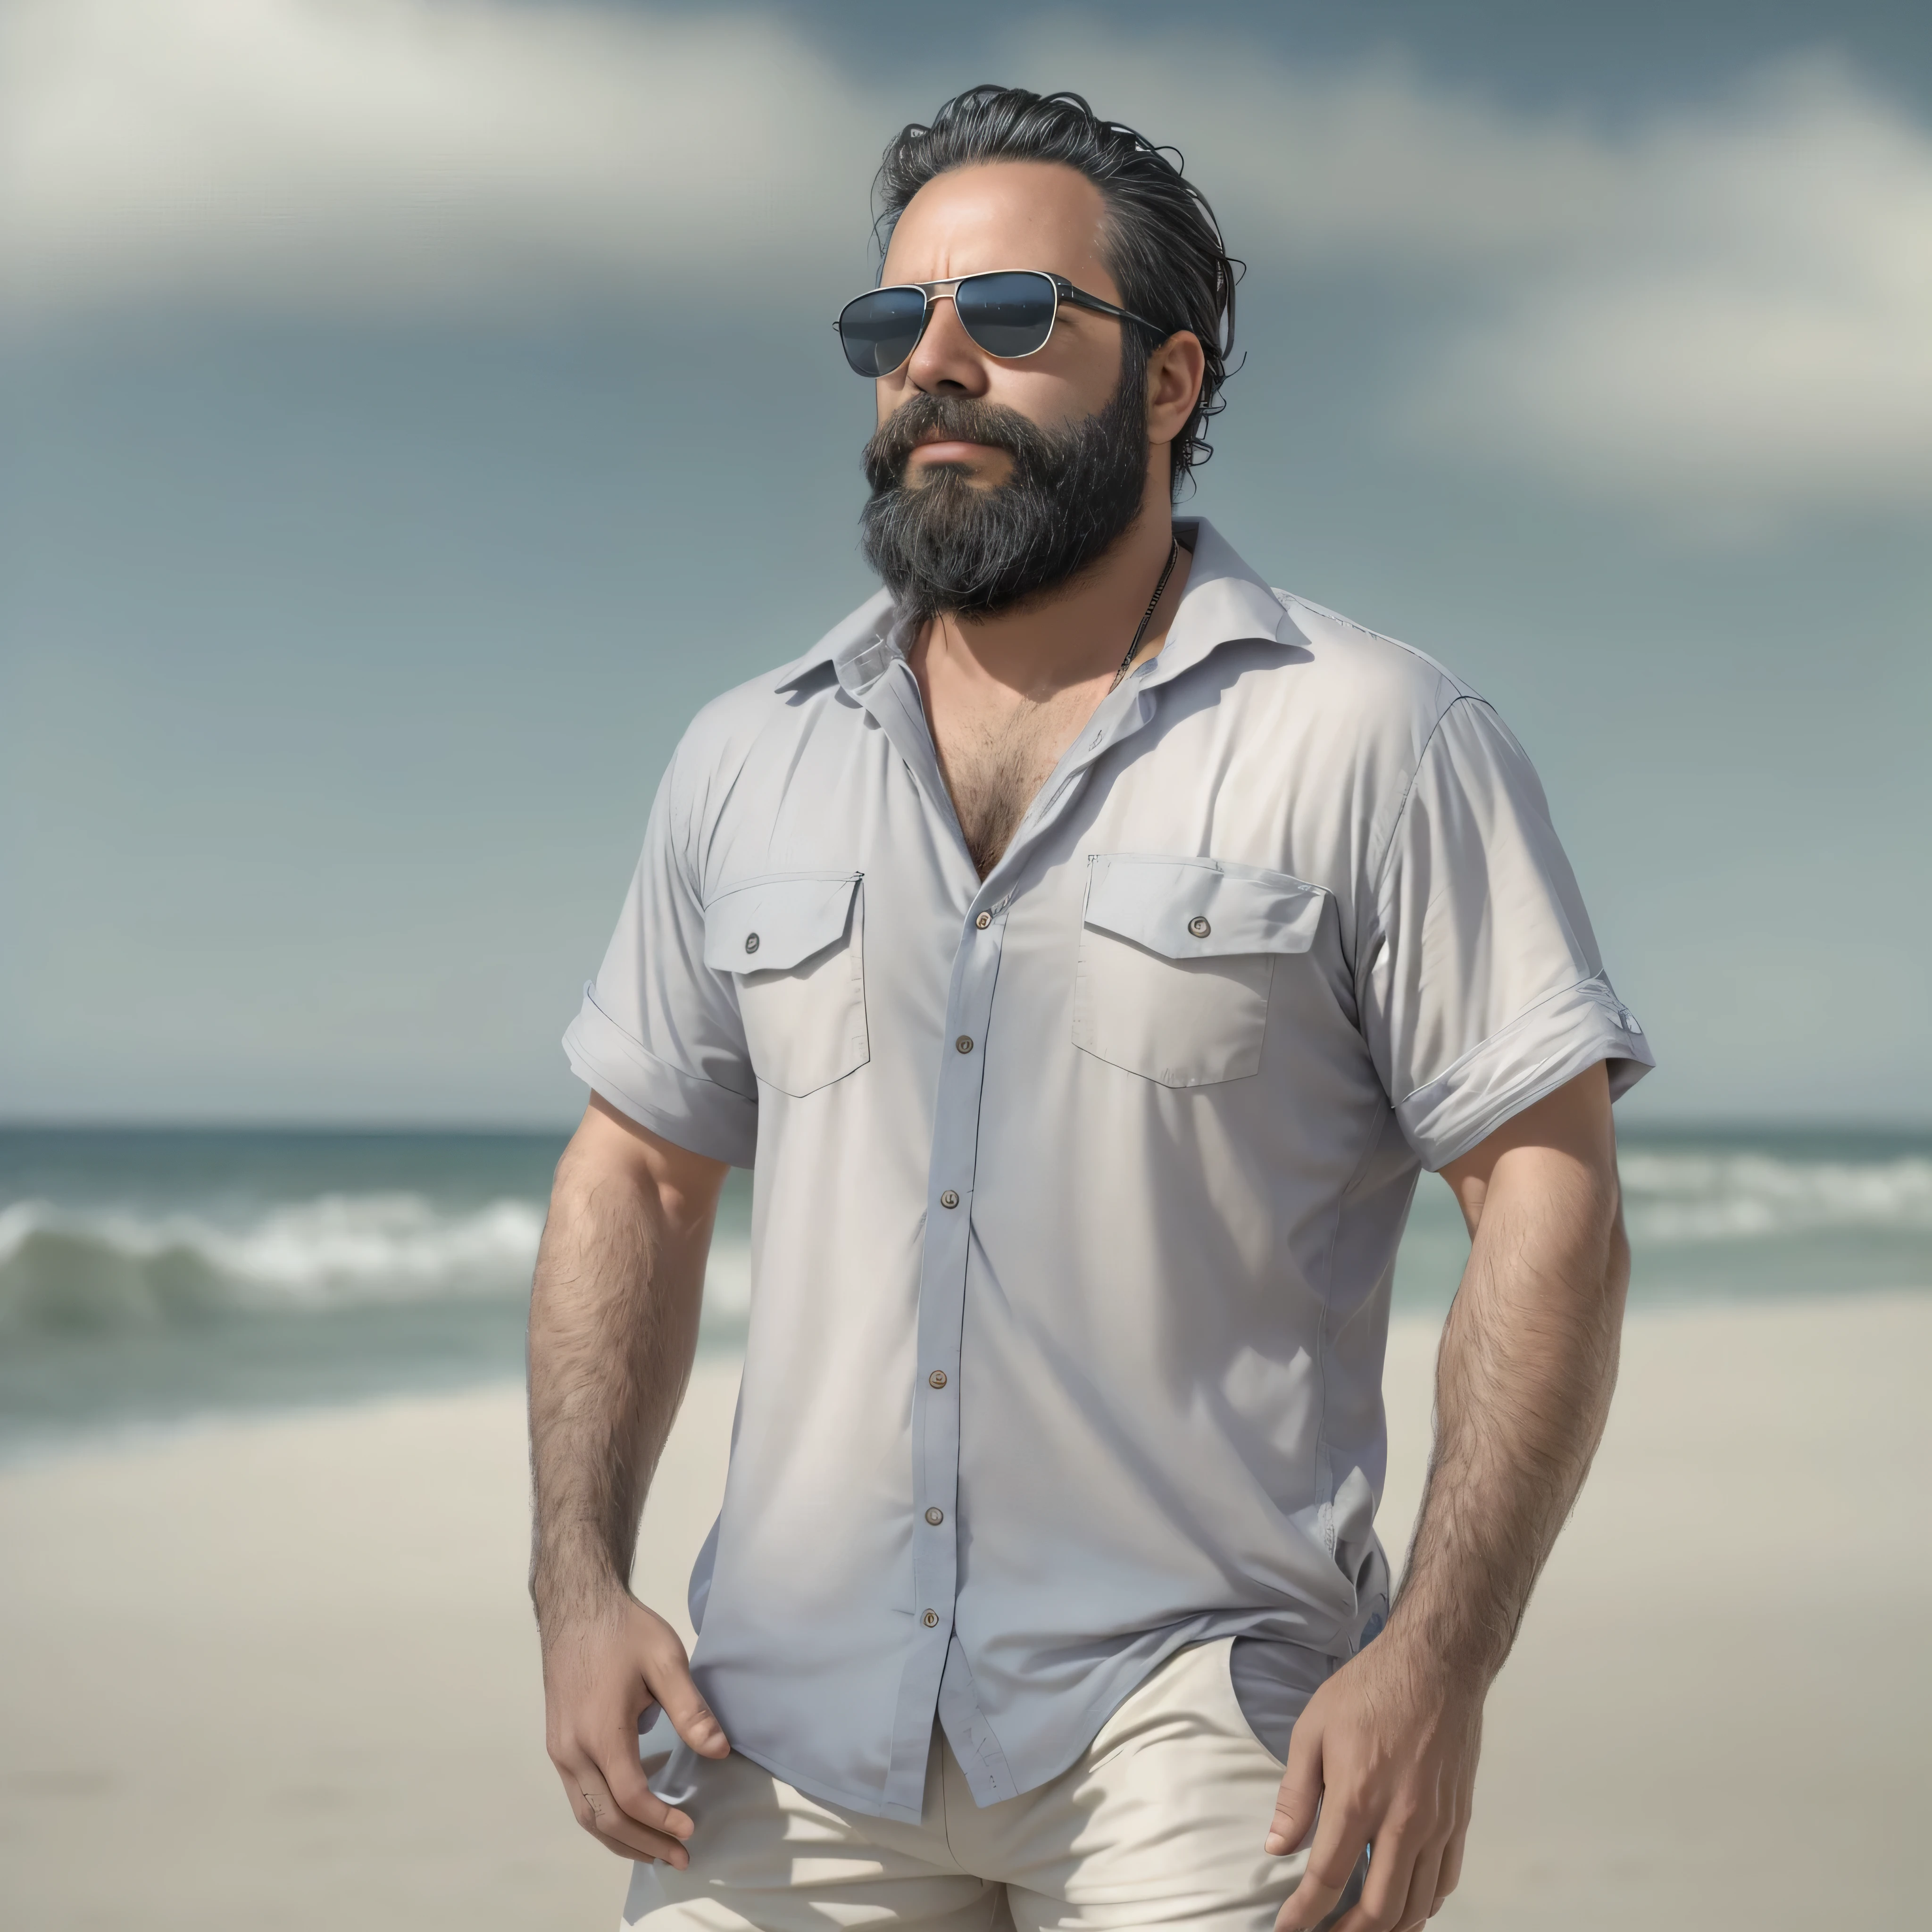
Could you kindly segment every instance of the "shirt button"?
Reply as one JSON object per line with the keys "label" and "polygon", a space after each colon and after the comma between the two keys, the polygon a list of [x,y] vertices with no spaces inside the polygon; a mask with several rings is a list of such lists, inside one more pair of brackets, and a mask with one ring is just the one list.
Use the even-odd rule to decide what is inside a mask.
{"label": "shirt button", "polygon": [[936,1628],[939,1622],[939,1618],[936,1611],[928,1609],[923,1613],[922,1621],[927,1628]]}
{"label": "shirt button", "polygon": [[948,1378],[944,1370],[934,1370],[928,1377],[929,1385],[936,1390],[944,1388],[946,1384]]}
{"label": "shirt button", "polygon": [[985,930],[990,926],[992,917],[990,912],[982,911],[977,915],[975,922],[976,927],[981,930]]}
{"label": "shirt button", "polygon": [[942,1193],[940,1198],[941,1207],[949,1210],[956,1208],[958,1204],[960,1197],[955,1190],[947,1190]]}
{"label": "shirt button", "polygon": [[1210,923],[1206,917],[1197,915],[1190,920],[1187,930],[1196,938],[1204,938],[1210,935],[1211,930]]}
{"label": "shirt button", "polygon": [[974,1042],[970,1036],[962,1034],[956,1040],[955,1044],[957,1052],[962,1054],[970,1053],[973,1049]]}
{"label": "shirt button", "polygon": [[944,1518],[944,1510],[937,1507],[932,1507],[926,1510],[926,1520],[929,1525],[937,1526],[943,1523]]}
{"label": "shirt button", "polygon": [[744,950],[747,954],[755,953],[759,949],[760,944],[760,935],[754,932],[747,935],[744,943]]}

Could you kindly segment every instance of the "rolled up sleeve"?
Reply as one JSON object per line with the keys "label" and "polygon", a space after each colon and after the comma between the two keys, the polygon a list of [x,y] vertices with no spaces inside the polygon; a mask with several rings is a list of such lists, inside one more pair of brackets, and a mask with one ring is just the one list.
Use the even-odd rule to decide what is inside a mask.
{"label": "rolled up sleeve", "polygon": [[1571,868],[1557,838],[1540,785],[1523,751],[1486,704],[1463,696],[1437,722],[1404,800],[1372,893],[1372,919],[1357,954],[1364,1031],[1405,1136],[1425,1166],[1436,1170],[1463,1155],[1512,1117],[1598,1061],[1607,1063],[1612,1099],[1628,1090],[1655,1062],[1642,1028],[1611,988]]}
{"label": "rolled up sleeve", "polygon": [[585,986],[582,1007],[564,1035],[563,1047],[573,1072],[615,1108],[656,1134],[692,1152],[742,1167],[752,1165],[757,1138],[758,1094],[732,985],[703,962],[704,910],[690,871],[676,760],[672,761],[654,805],[641,856],[597,979]]}

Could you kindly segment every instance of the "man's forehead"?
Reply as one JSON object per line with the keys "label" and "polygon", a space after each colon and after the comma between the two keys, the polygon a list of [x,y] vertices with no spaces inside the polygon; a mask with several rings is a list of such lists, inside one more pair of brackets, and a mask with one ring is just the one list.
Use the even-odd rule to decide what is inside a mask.
{"label": "man's forehead", "polygon": [[1090,288],[1094,275],[1106,275],[1100,247],[1107,207],[1100,190],[1077,170],[1057,163],[1018,161],[980,164],[949,171],[928,182],[913,197],[896,225],[885,263],[886,280],[927,280],[992,268],[1032,267],[1060,273]]}

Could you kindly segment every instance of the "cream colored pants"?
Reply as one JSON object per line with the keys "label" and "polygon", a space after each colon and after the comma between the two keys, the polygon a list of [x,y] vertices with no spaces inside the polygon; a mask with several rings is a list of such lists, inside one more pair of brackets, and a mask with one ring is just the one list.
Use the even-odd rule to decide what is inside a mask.
{"label": "cream colored pants", "polygon": [[1072,1767],[1041,1788],[980,1809],[942,1736],[935,1730],[920,1822],[916,1826],[871,1817],[812,1800],[737,1754],[722,1762],[699,1760],[698,1790],[686,1806],[696,1826],[688,1870],[637,1864],[623,1910],[624,1926],[659,1932],[826,1932],[826,1928],[885,1924],[956,1932],[1184,1927],[1208,1932],[1266,1932],[1304,1869],[1306,1853],[1272,1858],[1262,1849],[1283,1766],[1253,1736],[1236,1700],[1228,1676],[1229,1639],[1179,1652],[1126,1700]]}

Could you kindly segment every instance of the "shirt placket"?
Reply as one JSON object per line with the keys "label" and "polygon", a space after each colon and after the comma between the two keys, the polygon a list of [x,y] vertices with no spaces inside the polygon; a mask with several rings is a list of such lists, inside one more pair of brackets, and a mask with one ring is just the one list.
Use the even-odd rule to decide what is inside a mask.
{"label": "shirt placket", "polygon": [[[958,1586],[958,1501],[964,1365],[961,1351],[984,1083],[985,1054],[1010,904],[1029,854],[1077,797],[1087,771],[1106,751],[1148,722],[1154,706],[1143,682],[1106,700],[1023,818],[1006,853],[967,904],[950,979],[935,1106],[918,1304],[916,1378],[912,1397],[914,1636],[897,1701],[885,1798],[896,1811],[918,1814],[936,1711],[979,1802],[1013,1796],[1015,1781],[974,1693],[969,1663],[953,1632]],[[909,668],[899,660],[862,698],[901,754],[932,811],[944,814],[963,856],[965,850]]]}

